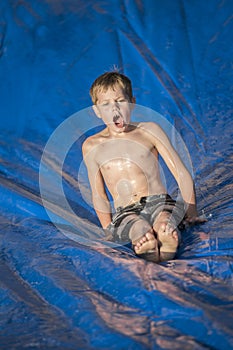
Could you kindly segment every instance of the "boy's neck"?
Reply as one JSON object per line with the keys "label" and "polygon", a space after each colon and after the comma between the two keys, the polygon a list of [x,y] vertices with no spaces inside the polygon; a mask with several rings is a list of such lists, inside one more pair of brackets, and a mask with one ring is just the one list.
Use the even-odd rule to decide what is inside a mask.
{"label": "boy's neck", "polygon": [[118,132],[112,129],[108,126],[106,126],[106,131],[109,135],[110,136],[114,138],[120,138],[125,136],[130,132],[136,129],[137,127],[137,125],[135,124],[130,124],[128,125],[127,125],[125,129],[121,131]]}

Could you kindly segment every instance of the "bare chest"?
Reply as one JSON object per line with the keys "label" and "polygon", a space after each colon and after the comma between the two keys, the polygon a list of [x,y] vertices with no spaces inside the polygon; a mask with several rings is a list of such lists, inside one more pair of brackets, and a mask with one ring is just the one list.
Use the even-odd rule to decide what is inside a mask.
{"label": "bare chest", "polygon": [[115,140],[101,143],[98,147],[98,151],[96,153],[96,160],[98,163],[100,168],[104,171],[110,170],[120,172],[126,172],[134,169],[135,167],[144,168],[151,165],[155,160],[157,153],[153,145],[149,142],[139,142],[136,140]]}

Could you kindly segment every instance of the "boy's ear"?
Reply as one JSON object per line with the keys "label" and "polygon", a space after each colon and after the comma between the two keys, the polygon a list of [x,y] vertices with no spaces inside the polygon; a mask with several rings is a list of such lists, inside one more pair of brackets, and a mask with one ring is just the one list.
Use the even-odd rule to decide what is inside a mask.
{"label": "boy's ear", "polygon": [[92,106],[92,107],[95,113],[98,118],[102,118],[99,110],[97,106],[95,105]]}
{"label": "boy's ear", "polygon": [[135,103],[136,105],[136,98],[134,97],[132,97],[131,102],[131,107],[130,105],[131,109],[132,111],[134,108]]}

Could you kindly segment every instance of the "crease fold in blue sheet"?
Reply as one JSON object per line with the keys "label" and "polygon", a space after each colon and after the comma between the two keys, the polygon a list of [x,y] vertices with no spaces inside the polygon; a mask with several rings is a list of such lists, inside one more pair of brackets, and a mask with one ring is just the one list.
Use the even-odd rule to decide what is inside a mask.
{"label": "crease fold in blue sheet", "polygon": [[[231,1],[160,1],[156,0],[134,1],[35,0],[13,1],[2,0],[0,6],[1,19],[0,24],[0,127],[0,187],[1,191],[0,232],[1,239],[0,276],[0,349],[215,349],[233,349],[232,253],[233,249],[232,216],[233,209],[232,162],[232,22],[233,5]],[[49,211],[45,209],[46,203],[42,201],[39,182],[40,164],[46,144],[55,130],[72,115],[91,106],[89,87],[98,75],[116,67],[132,79],[137,103],[150,108],[162,115],[180,134],[191,156],[198,200],[198,208],[213,216],[206,224],[185,230],[178,259],[157,265],[137,258],[128,247],[107,247],[103,245],[98,221],[89,200],[89,186],[82,161],[81,144],[86,136],[80,130],[86,127],[87,134],[93,132],[92,115],[88,113],[77,128],[77,142],[72,145],[62,168],[64,193],[73,213],[60,205],[60,196],[48,185]],[[58,157],[50,153],[47,158],[49,169],[53,169],[53,176],[61,176]],[[176,190],[176,184],[168,176],[168,187],[172,193]]]}

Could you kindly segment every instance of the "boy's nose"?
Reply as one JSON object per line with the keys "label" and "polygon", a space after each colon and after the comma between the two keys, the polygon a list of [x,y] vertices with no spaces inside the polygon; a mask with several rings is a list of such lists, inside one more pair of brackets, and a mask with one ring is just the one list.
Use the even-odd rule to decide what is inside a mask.
{"label": "boy's nose", "polygon": [[119,105],[117,101],[113,101],[112,104],[112,109],[115,110],[119,110]]}

